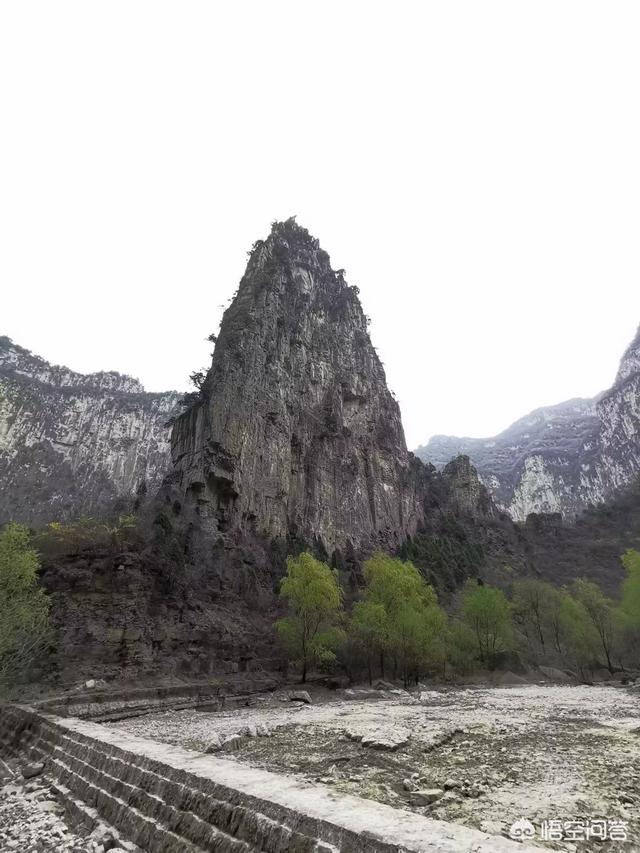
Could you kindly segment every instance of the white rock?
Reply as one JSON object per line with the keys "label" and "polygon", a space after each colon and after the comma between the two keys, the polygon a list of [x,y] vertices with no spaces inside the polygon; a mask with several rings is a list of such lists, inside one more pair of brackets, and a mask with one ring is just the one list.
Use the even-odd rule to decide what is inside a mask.
{"label": "white rock", "polygon": [[214,732],[212,734],[209,742],[205,748],[204,753],[208,754],[216,752],[222,748],[222,742],[219,735]]}
{"label": "white rock", "polygon": [[312,704],[312,700],[310,694],[305,690],[300,690],[298,691],[292,691],[289,695],[290,702],[291,701],[301,702],[305,704]]}
{"label": "white rock", "polygon": [[444,792],[442,789],[435,788],[433,789],[421,789],[413,792],[411,796],[412,801],[416,803],[431,804],[437,801],[443,796]]}

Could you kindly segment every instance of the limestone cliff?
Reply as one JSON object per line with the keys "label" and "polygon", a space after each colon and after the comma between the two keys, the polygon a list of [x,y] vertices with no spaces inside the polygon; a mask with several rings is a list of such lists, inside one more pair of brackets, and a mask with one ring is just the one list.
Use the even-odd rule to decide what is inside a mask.
{"label": "limestone cliff", "polygon": [[198,513],[200,525],[215,533],[251,529],[274,539],[292,537],[321,544],[329,554],[336,550],[370,550],[378,545],[392,550],[417,529],[422,517],[420,486],[422,467],[407,451],[398,405],[387,387],[384,370],[372,345],[356,288],[347,286],[342,272],[332,270],[329,257],[303,227],[290,220],[274,225],[268,238],[255,244],[234,301],[224,315],[211,366],[202,388],[201,400],[177,420],[172,433],[173,469],[192,509]]}
{"label": "limestone cliff", "polygon": [[[43,553],[43,584],[52,597],[52,620],[58,641],[46,671],[66,682],[102,673],[110,677],[195,676],[279,666],[271,625],[278,613],[276,590],[289,554],[308,547],[338,567],[344,587],[356,592],[360,559],[380,547],[413,560],[446,601],[470,575],[493,579],[528,572],[564,582],[579,574],[618,584],[620,550],[637,535],[637,503],[632,496],[611,514],[594,514],[570,530],[557,519],[533,518],[520,527],[498,510],[468,457],[458,457],[438,470],[407,452],[398,406],[386,385],[384,370],[371,343],[356,288],[349,287],[314,238],[292,221],[275,224],[268,238],[255,244],[234,300],[224,316],[210,367],[197,401],[175,421],[171,437],[171,462],[161,487],[141,511],[132,541],[82,544],[72,553]],[[4,466],[3,511],[15,517],[35,511],[43,520],[95,506],[132,491],[143,478],[152,488],[167,466],[166,422],[175,404],[175,395],[145,395],[135,381],[109,373],[87,378],[56,368],[5,342],[2,372],[5,395],[0,431],[0,464]],[[543,449],[550,434],[566,454],[584,448],[600,415],[592,403],[575,401],[563,409],[533,415],[503,451],[501,475],[506,481],[512,465],[525,464],[532,435]],[[607,445],[615,454],[633,431],[633,420],[613,413]],[[619,378],[620,402],[636,375],[633,352]],[[43,467],[45,490],[38,492]]]}
{"label": "limestone cliff", "polygon": [[436,436],[415,452],[420,458],[441,467],[458,454],[467,454],[498,505],[518,521],[524,521],[530,513],[559,513],[572,520],[587,507],[607,500],[634,482],[640,474],[640,330],[623,357],[615,382],[609,390],[592,399],[576,399],[554,406],[538,409],[515,423],[496,437],[483,439]]}
{"label": "limestone cliff", "polygon": [[63,367],[53,366],[2,336],[0,340],[0,524],[10,519],[38,526],[53,520],[65,520],[82,515],[105,515],[122,499],[124,508],[142,484],[154,491],[165,474],[169,461],[169,431],[165,423],[177,408],[179,396],[176,392],[147,394],[137,380],[111,372],[82,375]]}

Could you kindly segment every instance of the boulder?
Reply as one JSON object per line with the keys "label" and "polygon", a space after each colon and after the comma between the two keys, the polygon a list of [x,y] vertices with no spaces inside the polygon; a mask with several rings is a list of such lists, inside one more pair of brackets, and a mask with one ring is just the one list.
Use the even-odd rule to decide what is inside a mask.
{"label": "boulder", "polygon": [[378,679],[373,683],[372,687],[376,690],[393,690],[395,689],[394,685],[382,679]]}
{"label": "boulder", "polygon": [[347,676],[328,676],[316,682],[332,690],[343,689],[349,688],[350,680]]}
{"label": "boulder", "polygon": [[24,765],[21,769],[21,771],[23,778],[28,779],[35,777],[41,774],[44,770],[45,765],[42,763],[35,762]]}
{"label": "boulder", "polygon": [[363,736],[361,740],[362,745],[373,749],[380,750],[394,751],[408,743],[410,736],[410,731],[402,729],[391,729],[371,732]]}
{"label": "boulder", "polygon": [[213,733],[209,742],[205,748],[204,753],[209,754],[219,751],[222,747],[222,742],[220,737],[217,733]]}
{"label": "boulder", "polygon": [[496,683],[501,686],[513,686],[530,683],[526,679],[510,671],[506,671],[499,676]]}
{"label": "boulder", "polygon": [[482,820],[480,826],[480,830],[483,832],[494,835],[498,835],[502,834],[504,827],[504,823],[500,821],[496,820]]}
{"label": "boulder", "polygon": [[289,695],[289,701],[300,702],[306,704],[311,704],[312,700],[310,694],[305,690],[300,690],[296,691],[292,691]]}
{"label": "boulder", "polygon": [[549,680],[558,683],[573,683],[574,680],[571,675],[555,667],[544,666],[540,666],[539,670],[542,675]]}
{"label": "boulder", "polygon": [[234,750],[234,751],[239,749],[241,744],[242,738],[239,734],[234,734],[228,736],[223,740],[222,745],[223,748]]}
{"label": "boulder", "polygon": [[415,791],[411,794],[411,801],[417,805],[430,805],[438,800],[443,796],[444,792],[442,789],[436,788],[431,789],[422,789]]}

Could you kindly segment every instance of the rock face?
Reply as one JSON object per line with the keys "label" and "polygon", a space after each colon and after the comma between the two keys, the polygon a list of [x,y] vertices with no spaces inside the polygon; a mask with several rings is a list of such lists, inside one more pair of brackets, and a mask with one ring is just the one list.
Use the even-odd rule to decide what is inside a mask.
{"label": "rock face", "polygon": [[440,468],[459,453],[468,455],[497,504],[518,521],[524,521],[530,513],[559,513],[571,520],[589,505],[603,502],[632,483],[640,473],[640,330],[623,357],[617,377],[611,389],[593,399],[575,399],[555,406],[538,409],[515,423],[501,434],[491,439],[477,439],[436,436],[415,452],[420,458]]}
{"label": "rock face", "polygon": [[82,515],[103,515],[112,510],[118,499],[129,500],[143,484],[150,490],[157,488],[169,464],[169,430],[165,423],[177,409],[179,395],[175,392],[155,394],[145,392],[138,380],[112,372],[82,375],[63,367],[53,366],[2,336],[0,340],[0,524],[11,519],[37,526],[55,520],[65,520]]}
{"label": "rock face", "polygon": [[214,533],[252,529],[273,539],[292,537],[321,544],[329,554],[336,549],[359,552],[378,546],[393,549],[418,528],[422,515],[420,488],[422,465],[407,452],[398,404],[387,388],[384,370],[370,340],[357,289],[346,284],[341,271],[332,270],[328,256],[305,229],[292,220],[275,224],[268,238],[255,244],[234,301],[224,315],[211,366],[202,389],[201,400],[177,420],[172,433],[172,456],[177,479],[200,523]]}
{"label": "rock face", "polygon": [[212,362],[197,401],[173,422],[170,465],[159,490],[153,488],[168,466],[165,425],[177,401],[176,395],[146,395],[135,381],[112,374],[84,377],[49,365],[8,342],[4,343],[2,449],[4,515],[22,520],[47,521],[77,514],[103,514],[117,496],[129,496],[144,479],[150,495],[139,511],[135,534],[123,541],[85,541],[62,554],[56,543],[42,542],[42,583],[51,598],[56,649],[43,674],[66,683],[78,678],[169,675],[194,677],[280,667],[271,625],[279,613],[275,592],[288,555],[304,547],[331,561],[342,573],[345,586],[357,586],[360,559],[380,547],[392,553],[416,538],[416,559],[446,567],[461,554],[460,575],[477,570],[485,551],[474,540],[486,514],[498,515],[468,459],[457,460],[440,473],[407,451],[398,405],[386,386],[384,370],[371,343],[356,288],[349,287],[308,232],[290,221],[276,224],[267,240],[256,243],[237,293],[223,319]]}
{"label": "rock face", "polygon": [[[497,509],[468,456],[457,457],[440,470],[407,452],[398,406],[386,386],[384,370],[372,346],[356,288],[348,287],[316,240],[292,221],[276,224],[267,240],[256,243],[237,293],[223,320],[212,361],[198,400],[173,423],[169,465],[165,424],[177,402],[177,394],[146,395],[134,380],[108,373],[85,377],[50,365],[4,340],[0,367],[4,392],[0,421],[0,509],[5,517],[37,522],[105,511],[119,495],[128,498],[145,479],[150,494],[169,466],[160,489],[141,508],[132,540],[81,543],[71,552],[43,551],[41,581],[51,600],[56,653],[42,662],[43,675],[69,684],[78,679],[165,676],[201,678],[214,674],[276,670],[282,663],[273,645],[272,624],[279,614],[275,592],[288,555],[307,547],[339,569],[344,588],[356,591],[360,560],[379,547],[413,562],[446,600],[469,576],[504,577],[504,568],[565,582],[580,574],[617,586],[622,573],[618,554],[638,537],[640,497],[630,494],[610,512],[588,512],[570,528],[557,516],[533,516],[522,526]],[[632,351],[610,399],[605,394],[596,406],[578,401],[552,414],[539,413],[511,439],[526,458],[528,446],[518,433],[553,435],[569,457],[583,451],[606,406],[611,427],[605,446],[618,461],[635,428],[624,394],[634,395],[637,374]],[[502,457],[504,482],[517,455],[506,447]],[[592,465],[603,464],[605,442],[599,438]]]}

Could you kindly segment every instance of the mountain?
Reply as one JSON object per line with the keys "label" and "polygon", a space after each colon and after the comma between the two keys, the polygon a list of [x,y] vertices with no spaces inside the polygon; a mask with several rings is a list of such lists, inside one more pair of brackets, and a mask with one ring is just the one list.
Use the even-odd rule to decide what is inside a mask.
{"label": "mountain", "polygon": [[[356,288],[349,286],[314,238],[292,220],[274,224],[268,238],[253,245],[245,274],[222,321],[210,368],[191,407],[173,417],[169,456],[166,424],[177,403],[177,394],[146,395],[135,381],[112,373],[85,377],[51,365],[3,340],[0,499],[4,515],[36,521],[113,511],[114,499],[129,504],[141,481],[147,482],[147,499],[138,503],[136,528],[129,533],[72,542],[44,532],[36,540],[42,556],[42,584],[50,595],[56,642],[45,664],[47,677],[73,682],[81,677],[201,677],[213,673],[276,669],[281,663],[274,645],[272,625],[279,612],[276,594],[288,555],[307,548],[336,567],[346,593],[354,595],[362,581],[362,560],[379,548],[412,560],[446,603],[469,576],[508,583],[514,576],[535,575],[564,583],[579,575],[597,578],[609,592],[618,587],[622,572],[618,554],[640,536],[639,498],[635,493],[588,514],[571,528],[558,516],[532,516],[521,526],[498,508],[467,455],[445,460],[440,470],[407,451],[398,405],[387,388],[384,371],[371,342]],[[551,422],[558,446],[582,448],[598,415],[587,403],[574,401],[566,410],[539,415],[519,431],[546,435]],[[627,424],[610,400],[612,432],[607,446],[617,453]],[[631,351],[619,378],[621,390],[636,377]]]}
{"label": "mountain", "polygon": [[200,400],[176,421],[171,438],[175,479],[188,501],[212,532],[246,531],[247,527],[274,539],[290,537],[320,543],[329,555],[335,550],[360,552],[382,547],[393,550],[418,529],[423,517],[421,502],[422,466],[407,450],[398,404],[387,388],[384,370],[370,339],[357,288],[347,286],[342,272],[331,269],[329,256],[306,230],[291,220],[275,224],[268,238],[255,244],[234,301],[224,315],[211,366],[202,387]]}
{"label": "mountain", "polygon": [[102,515],[130,507],[137,491],[156,490],[167,470],[170,456],[168,419],[177,411],[180,395],[175,392],[147,394],[136,379],[113,372],[103,372],[85,375],[74,372],[65,367],[54,366],[4,337],[0,337],[0,524],[12,520],[39,526],[80,516]]}
{"label": "mountain", "polygon": [[278,613],[277,589],[288,555],[308,548],[338,569],[345,589],[355,591],[361,579],[361,560],[380,547],[395,554],[402,548],[446,594],[470,574],[521,551],[513,522],[502,519],[467,459],[458,459],[440,473],[408,452],[397,403],[387,388],[384,371],[371,342],[356,288],[347,286],[342,272],[332,270],[329,257],[308,232],[291,220],[275,224],[267,238],[254,246],[235,297],[223,317],[210,368],[193,405],[175,419],[171,435],[171,461],[161,487],[140,506],[134,541],[89,543],[67,554],[40,536],[43,584],[52,597],[57,642],[55,659],[48,662],[50,673],[64,679],[100,672],[108,676],[158,674],[195,677],[215,672],[278,667],[271,626]]}
{"label": "mountain", "polygon": [[609,390],[592,399],[575,399],[553,406],[538,409],[519,420],[497,436],[487,439],[436,436],[415,451],[419,458],[440,468],[459,453],[468,455],[498,506],[508,512],[515,521],[524,521],[530,513],[559,513],[572,520],[587,507],[607,500],[634,482],[640,474],[640,329],[623,356],[615,382]]}

